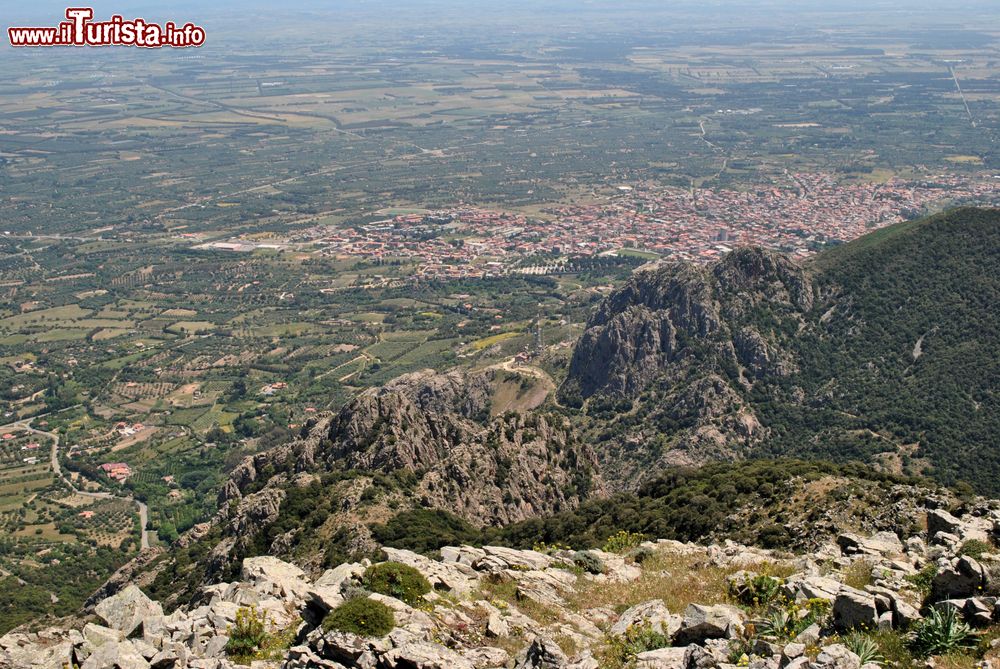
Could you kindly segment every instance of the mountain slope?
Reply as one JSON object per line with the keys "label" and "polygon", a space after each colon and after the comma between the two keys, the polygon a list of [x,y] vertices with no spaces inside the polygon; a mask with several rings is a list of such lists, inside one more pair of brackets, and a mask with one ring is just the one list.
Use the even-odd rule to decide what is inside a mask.
{"label": "mountain slope", "polygon": [[588,322],[559,395],[565,403],[586,404],[587,424],[600,443],[599,452],[611,480],[636,482],[636,473],[657,465],[768,455],[785,455],[878,461],[888,469],[930,473],[946,483],[964,479],[991,493],[1000,490],[1000,388],[1000,211],[963,209],[882,230],[824,253],[800,267],[780,255],[756,249],[739,249],[706,270],[669,262],[645,268],[606,300]]}

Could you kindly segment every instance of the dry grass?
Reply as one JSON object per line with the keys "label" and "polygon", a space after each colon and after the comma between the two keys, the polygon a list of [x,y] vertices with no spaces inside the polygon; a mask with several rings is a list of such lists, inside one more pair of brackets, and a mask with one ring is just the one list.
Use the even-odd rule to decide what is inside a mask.
{"label": "dry grass", "polygon": [[514,606],[523,614],[544,625],[558,621],[561,617],[556,609],[519,594],[517,585],[514,581],[497,578],[488,578],[483,581],[480,591],[480,598],[494,603],[498,600]]}
{"label": "dry grass", "polygon": [[850,587],[858,589],[863,589],[873,582],[872,570],[874,566],[870,560],[863,558],[853,562],[850,566],[843,570],[843,583]]}
{"label": "dry grass", "polygon": [[701,557],[661,551],[643,562],[643,575],[635,581],[627,583],[604,583],[581,578],[576,587],[576,594],[571,597],[571,605],[578,610],[600,607],[609,607],[620,613],[633,605],[655,599],[662,599],[671,612],[682,612],[689,604],[696,603],[710,605],[729,602],[726,578],[739,569],[704,566]]}

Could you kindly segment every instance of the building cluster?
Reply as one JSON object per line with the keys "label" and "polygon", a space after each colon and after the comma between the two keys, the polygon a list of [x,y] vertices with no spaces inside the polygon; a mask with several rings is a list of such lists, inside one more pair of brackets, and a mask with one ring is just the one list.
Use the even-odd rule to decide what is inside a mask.
{"label": "building cluster", "polygon": [[417,264],[417,277],[440,279],[477,278],[515,273],[551,273],[563,266],[558,259],[641,252],[669,258],[709,262],[740,245],[754,244],[805,256],[830,243],[848,241],[881,226],[908,219],[946,202],[1000,203],[1000,177],[942,174],[911,180],[894,179],[881,183],[863,181],[842,183],[833,175],[821,173],[790,173],[771,182],[742,189],[688,189],[647,182],[619,186],[615,194],[590,204],[563,206],[544,211],[544,217],[532,218],[520,213],[465,207],[427,213],[405,214],[352,227],[321,226],[298,232],[298,238],[319,247],[321,253],[379,263],[405,262]]}
{"label": "building cluster", "polygon": [[101,465],[100,467],[108,477],[116,481],[123,482],[132,474],[131,470],[128,464],[120,462],[114,463],[106,463]]}

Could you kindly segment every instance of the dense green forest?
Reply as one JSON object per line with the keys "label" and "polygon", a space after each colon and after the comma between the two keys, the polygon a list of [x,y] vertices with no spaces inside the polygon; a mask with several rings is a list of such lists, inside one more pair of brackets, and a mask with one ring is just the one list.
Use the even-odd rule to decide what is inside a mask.
{"label": "dense green forest", "polygon": [[[584,502],[579,508],[542,518],[535,518],[503,527],[480,530],[444,511],[423,509],[402,512],[386,523],[372,526],[373,535],[384,545],[430,554],[440,547],[462,543],[507,545],[526,549],[540,543],[569,545],[576,549],[601,547],[609,538],[622,530],[652,538],[698,541],[723,538],[771,547],[804,548],[821,535],[822,525],[815,522],[824,511],[840,507],[861,519],[874,520],[879,514],[877,508],[898,484],[933,490],[935,485],[926,481],[877,472],[860,463],[835,464],[830,462],[780,459],[713,464],[698,468],[674,468],[666,471],[636,491]],[[831,482],[824,497],[817,496],[797,508],[789,505],[791,493],[821,479]],[[788,527],[807,519],[816,533],[793,535]],[[889,525],[897,520],[887,516],[881,520]]]}
{"label": "dense green forest", "polygon": [[[775,435],[768,445],[770,453],[804,457],[868,459],[878,451],[901,451],[904,467],[923,457],[931,464],[924,472],[943,483],[967,480],[984,493],[1000,493],[1000,355],[1000,210],[962,209],[916,221],[892,226],[826,252],[813,260],[819,290],[830,293],[830,300],[817,302],[814,328],[795,339],[801,372],[780,381],[780,389],[760,388],[753,400]],[[803,387],[809,400],[802,405],[788,401],[793,388]]]}

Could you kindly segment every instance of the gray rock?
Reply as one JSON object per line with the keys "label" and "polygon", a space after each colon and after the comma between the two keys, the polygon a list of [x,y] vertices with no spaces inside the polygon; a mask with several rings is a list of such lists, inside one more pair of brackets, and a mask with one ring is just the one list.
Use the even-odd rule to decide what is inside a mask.
{"label": "gray rock", "polygon": [[893,601],[894,618],[893,620],[895,628],[905,630],[920,620],[921,618],[919,611],[913,606],[899,598]]}
{"label": "gray rock", "polygon": [[204,651],[204,656],[208,658],[219,658],[223,657],[225,648],[229,641],[229,637],[225,635],[219,635],[210,638],[206,644]]}
{"label": "gray rock", "polygon": [[769,657],[752,657],[747,669],[779,669],[780,665],[779,657],[767,656]]}
{"label": "gray rock", "polygon": [[242,566],[242,580],[251,582],[259,593],[273,595],[287,601],[304,601],[308,596],[311,585],[305,577],[305,573],[297,567],[272,556],[258,556],[244,559]]}
{"label": "gray rock", "polygon": [[850,533],[844,533],[838,536],[836,540],[837,544],[846,555],[860,554],[885,556],[898,555],[903,552],[903,545],[894,532],[880,532],[870,537],[863,537]]}
{"label": "gray rock", "polygon": [[439,644],[421,641],[403,645],[387,652],[381,659],[381,664],[391,667],[404,667],[408,669],[476,669],[474,663],[452,650]]}
{"label": "gray rock", "polygon": [[183,664],[180,654],[173,648],[167,648],[159,652],[150,659],[150,669],[170,669]]}
{"label": "gray rock", "polygon": [[509,625],[498,612],[491,612],[488,618],[486,628],[486,634],[491,637],[500,638],[508,636],[510,633]]}
{"label": "gray rock", "polygon": [[932,582],[931,593],[931,599],[935,601],[956,598],[965,598],[981,593],[985,580],[985,573],[981,565],[975,560],[968,556],[963,556],[944,568],[939,569]]}
{"label": "gray rock", "polygon": [[686,609],[679,629],[673,638],[676,645],[684,645],[702,643],[708,639],[730,638],[742,629],[745,616],[741,610],[725,605],[706,606],[698,604],[691,604]]}
{"label": "gray rock", "polygon": [[129,641],[105,643],[94,651],[81,666],[81,669],[149,669],[149,663],[134,647]]}
{"label": "gray rock", "polygon": [[84,627],[82,631],[84,642],[91,651],[109,642],[119,642],[125,639],[125,634],[120,630],[91,623],[87,623]]}
{"label": "gray rock", "polygon": [[536,636],[529,645],[517,658],[514,669],[564,669],[569,663],[568,659],[559,646],[553,640],[540,636]]}
{"label": "gray rock", "polygon": [[581,657],[567,665],[567,669],[601,669],[601,665],[592,655],[589,651],[585,651]]}
{"label": "gray rock", "polygon": [[543,570],[551,566],[554,562],[553,558],[536,551],[528,550],[518,550],[510,548],[494,546],[484,546],[483,550],[487,557],[491,557],[499,560],[505,564],[505,568],[513,568],[535,570]]}
{"label": "gray rock", "polygon": [[129,585],[118,593],[99,602],[95,608],[95,613],[111,628],[122,631],[127,637],[142,631],[142,627],[146,621],[156,620],[162,623],[163,615],[162,606],[157,602],[151,601],[136,585]]}
{"label": "gray rock", "polygon": [[813,665],[817,669],[860,669],[861,665],[859,657],[842,644],[833,644],[823,648]]}
{"label": "gray rock", "polygon": [[658,599],[636,605],[626,610],[609,630],[609,634],[616,636],[623,636],[629,627],[649,625],[653,631],[672,637],[681,627],[683,621],[680,617],[671,614],[662,600]]}
{"label": "gray rock", "polygon": [[804,643],[793,642],[786,645],[782,651],[782,666],[786,665],[795,659],[804,656],[806,647]]}
{"label": "gray rock", "polygon": [[476,648],[464,651],[460,653],[478,669],[485,669],[497,667],[505,667],[510,659],[508,653],[502,649],[493,647],[485,646],[487,647]]}
{"label": "gray rock", "polygon": [[959,519],[947,511],[940,509],[934,509],[927,512],[927,516],[928,536],[932,538],[940,532],[943,532],[959,536],[962,523]]}
{"label": "gray rock", "polygon": [[868,593],[844,586],[833,603],[833,621],[836,628],[842,631],[846,631],[859,628],[875,629],[878,619],[878,614],[874,596]]}
{"label": "gray rock", "polygon": [[963,614],[966,621],[970,624],[979,627],[985,627],[993,624],[993,610],[996,603],[996,598],[977,598],[968,598],[963,609]]}
{"label": "gray rock", "polygon": [[821,631],[820,625],[814,623],[805,629],[796,636],[796,642],[803,644],[807,646],[815,645],[819,642]]}
{"label": "gray rock", "polygon": [[636,669],[687,669],[688,649],[685,647],[668,647],[639,653],[636,658]]}
{"label": "gray rock", "polygon": [[831,578],[816,576],[789,578],[785,587],[785,595],[790,599],[796,599],[800,597],[807,599],[822,599],[833,602],[840,590],[841,583]]}
{"label": "gray rock", "polygon": [[479,574],[471,567],[458,562],[445,563],[433,560],[421,555],[403,549],[383,548],[389,560],[406,564],[413,567],[422,573],[436,590],[446,590],[461,594],[466,594],[472,591],[479,585]]}
{"label": "gray rock", "polygon": [[688,669],[713,669],[719,665],[719,660],[707,649],[697,645],[693,644],[686,648],[685,662]]}

